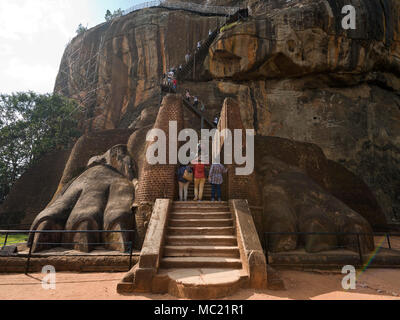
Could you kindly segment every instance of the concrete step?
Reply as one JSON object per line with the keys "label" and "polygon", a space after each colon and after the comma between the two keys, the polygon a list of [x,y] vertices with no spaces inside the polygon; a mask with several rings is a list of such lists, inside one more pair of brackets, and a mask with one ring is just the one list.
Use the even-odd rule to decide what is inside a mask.
{"label": "concrete step", "polygon": [[242,267],[241,259],[218,257],[168,257],[161,260],[161,267],[164,268],[226,268],[241,269]]}
{"label": "concrete step", "polygon": [[221,257],[240,258],[239,250],[237,246],[164,246],[164,257]]}
{"label": "concrete step", "polygon": [[233,215],[229,212],[185,212],[181,211],[183,212],[175,212],[171,213],[170,218],[171,219],[175,220],[175,219],[179,220],[186,219],[205,219],[209,220],[214,219],[231,219]]}
{"label": "concrete step", "polygon": [[233,219],[170,219],[168,222],[168,226],[171,227],[228,227],[233,226]]}
{"label": "concrete step", "polygon": [[234,227],[169,227],[168,230],[168,234],[171,235],[234,235]]}
{"label": "concrete step", "polygon": [[237,240],[236,236],[226,235],[196,235],[188,236],[190,235],[178,236],[172,236],[168,235],[166,238],[166,245],[172,245],[174,246],[179,245],[188,246],[186,245],[197,246],[237,246]]}

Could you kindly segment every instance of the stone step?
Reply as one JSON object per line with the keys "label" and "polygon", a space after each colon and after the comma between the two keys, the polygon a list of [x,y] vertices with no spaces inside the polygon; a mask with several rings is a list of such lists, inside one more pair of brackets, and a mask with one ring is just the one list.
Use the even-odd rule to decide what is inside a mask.
{"label": "stone step", "polygon": [[228,268],[241,269],[242,264],[240,259],[220,257],[169,257],[161,259],[161,267],[164,268]]}
{"label": "stone step", "polygon": [[203,205],[202,202],[198,202],[198,204],[192,203],[188,204],[184,204],[186,202],[182,202],[183,204],[175,204],[172,208],[171,212],[226,212],[230,211],[228,206],[221,205],[216,202],[214,206],[212,205]]}
{"label": "stone step", "polygon": [[205,219],[209,220],[216,219],[229,219],[233,218],[231,212],[187,212],[181,211],[183,212],[175,212],[171,213],[170,218],[171,219],[175,220],[190,219]]}
{"label": "stone step", "polygon": [[169,219],[168,224],[171,227],[228,227],[233,226],[233,219]]}
{"label": "stone step", "polygon": [[[212,190],[212,186],[209,184],[205,184],[204,188],[203,189],[203,190],[207,190],[211,191]],[[188,188],[190,190],[194,190],[194,185],[195,184],[191,183]]]}
{"label": "stone step", "polygon": [[[204,201],[200,203],[203,206],[216,206],[216,205],[229,207],[229,205],[227,201],[214,202],[208,201]],[[177,201],[173,203],[175,204],[173,205],[182,206],[199,205],[199,203],[195,201],[180,202]]]}
{"label": "stone step", "polygon": [[214,300],[229,296],[235,293],[241,288],[249,288],[249,277],[243,270],[234,268],[189,268],[191,269],[186,268],[170,269],[160,269],[158,275],[160,282],[167,283],[168,290],[165,292],[178,298],[185,299],[208,300]]}
{"label": "stone step", "polygon": [[168,234],[171,235],[234,235],[234,227],[169,227],[168,230]]}
{"label": "stone step", "polygon": [[164,246],[164,257],[221,257],[240,258],[240,254],[239,250],[237,246]]}
{"label": "stone step", "polygon": [[167,246],[170,245],[180,245],[203,246],[217,246],[215,245],[224,246],[237,246],[237,240],[236,236],[226,235],[196,235],[172,236],[168,235],[166,238],[166,242]]}

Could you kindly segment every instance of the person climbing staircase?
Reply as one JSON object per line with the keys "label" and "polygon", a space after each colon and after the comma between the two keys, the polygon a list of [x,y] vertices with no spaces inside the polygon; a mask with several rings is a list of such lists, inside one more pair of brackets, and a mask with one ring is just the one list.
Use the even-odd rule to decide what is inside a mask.
{"label": "person climbing staircase", "polygon": [[208,53],[209,48],[220,32],[223,27],[230,24],[234,22],[240,21],[243,17],[247,17],[248,13],[246,8],[245,10],[241,10],[237,12],[233,15],[229,16],[226,22],[222,25],[217,27],[213,32],[209,33],[208,38],[204,41],[202,43],[197,49],[195,53],[190,56],[189,60],[182,65],[182,67],[178,70],[176,75],[178,80],[183,80],[189,77],[193,73],[193,69],[196,68],[196,65],[200,65],[204,60]]}

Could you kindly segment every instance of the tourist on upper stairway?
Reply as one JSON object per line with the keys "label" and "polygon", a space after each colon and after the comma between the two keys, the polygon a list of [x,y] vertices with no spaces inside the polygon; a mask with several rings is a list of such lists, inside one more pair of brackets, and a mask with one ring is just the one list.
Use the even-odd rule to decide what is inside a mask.
{"label": "tourist on upper stairway", "polygon": [[172,87],[175,92],[177,89],[177,79],[175,79],[177,78],[173,79],[172,83]]}
{"label": "tourist on upper stairway", "polygon": [[194,98],[193,106],[196,108],[197,108],[199,104],[199,101],[196,95]]}
{"label": "tourist on upper stairway", "polygon": [[198,41],[197,46],[197,50],[199,51],[201,47],[202,44],[201,41]]}
{"label": "tourist on upper stairway", "polygon": [[212,30],[210,28],[208,34],[210,37],[212,34]]}
{"label": "tourist on upper stairway", "polygon": [[190,103],[191,96],[189,90],[186,89],[185,94],[185,99]]}
{"label": "tourist on upper stairway", "polygon": [[205,106],[203,102],[201,102],[200,105],[200,111],[203,112],[205,111]]}
{"label": "tourist on upper stairway", "polygon": [[[187,201],[188,195],[188,189],[191,181],[189,180],[190,176],[190,174],[193,179],[193,174],[192,169],[190,166],[184,165],[180,165],[177,172],[179,188],[179,197],[180,201]],[[186,177],[187,179],[184,178]]]}
{"label": "tourist on upper stairway", "polygon": [[188,52],[185,56],[185,62],[188,63],[190,59],[190,55]]}
{"label": "tourist on upper stairway", "polygon": [[217,195],[218,202],[222,200],[221,193],[221,186],[223,183],[223,173],[227,173],[228,169],[226,168],[221,164],[212,164],[209,172],[209,176],[208,180],[212,187],[211,201],[215,201]]}

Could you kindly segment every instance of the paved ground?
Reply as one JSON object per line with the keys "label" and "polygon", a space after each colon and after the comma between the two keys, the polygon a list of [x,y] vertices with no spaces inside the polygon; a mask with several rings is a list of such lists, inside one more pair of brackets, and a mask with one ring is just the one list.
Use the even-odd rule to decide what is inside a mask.
{"label": "paved ground", "polygon": [[[400,299],[400,269],[372,269],[367,271],[358,278],[356,290],[347,292],[341,288],[342,274],[326,272],[281,271],[281,275],[284,280],[287,291],[266,291],[242,290],[227,299],[247,299],[251,300],[288,299],[392,299]],[[150,299],[163,300],[176,299],[168,295],[137,295],[121,296],[116,293],[116,285],[125,273],[90,273],[86,274],[68,273],[57,273],[57,281],[56,290],[44,290],[41,285],[42,274],[22,275],[12,275],[0,274],[0,300],[32,299],[39,300],[43,299],[86,300],[112,300],[119,299],[146,300]]]}

